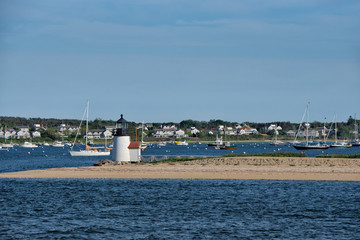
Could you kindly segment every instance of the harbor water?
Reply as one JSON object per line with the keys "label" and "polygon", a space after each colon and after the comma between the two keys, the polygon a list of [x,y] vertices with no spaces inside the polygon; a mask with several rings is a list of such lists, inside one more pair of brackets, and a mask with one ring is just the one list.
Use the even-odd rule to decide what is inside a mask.
{"label": "harbor water", "polygon": [[[0,179],[0,239],[7,239],[360,239],[360,182],[237,180],[208,180],[100,179]],[[7,151],[0,151],[1,172],[6,172],[57,167],[88,166],[103,158],[70,157],[67,149],[45,146],[33,149],[23,149],[16,147]],[[143,151],[143,155],[154,156],[206,155],[211,156],[226,154],[222,151],[211,148],[204,144],[190,144],[186,146],[168,145],[164,147],[154,146]],[[275,147],[265,143],[237,143],[238,148],[233,153],[287,152],[296,150],[287,146]],[[360,148],[347,148],[305,153],[311,155],[341,153],[352,154],[359,153]]]}
{"label": "harbor water", "polygon": [[[233,143],[238,149],[228,150],[221,150],[210,147],[204,143],[189,143],[189,146],[179,146],[172,144],[166,144],[166,146],[159,146],[155,144],[142,151],[142,157],[143,161],[161,160],[167,158],[191,157],[212,156],[221,156],[227,154],[250,154],[282,152],[288,152],[303,153],[310,157],[314,157],[318,155],[335,154],[360,154],[360,147],[340,148],[330,148],[326,150],[311,150],[301,151],[294,149],[291,144],[287,144],[279,146],[271,146],[270,143]],[[37,148],[22,148],[18,147],[10,148],[7,152],[6,150],[0,151],[0,172],[8,172],[49,168],[64,167],[91,166],[96,162],[100,160],[111,159],[111,156],[103,157],[71,157],[69,153],[70,147],[59,148],[48,146],[40,146]],[[74,149],[84,148],[84,145],[78,147],[77,145]]]}

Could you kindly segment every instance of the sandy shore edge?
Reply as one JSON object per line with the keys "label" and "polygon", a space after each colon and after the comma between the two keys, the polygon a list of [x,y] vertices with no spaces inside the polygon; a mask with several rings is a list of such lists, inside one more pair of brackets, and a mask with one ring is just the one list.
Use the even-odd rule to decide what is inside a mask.
{"label": "sandy shore edge", "polygon": [[130,164],[103,166],[58,168],[4,173],[0,173],[0,178],[79,178],[84,179],[88,178],[101,179],[253,179],[276,180],[304,180],[339,181],[360,181],[360,159],[307,158],[261,157],[238,157],[224,158],[220,157],[218,158],[202,159],[191,161],[178,162],[158,163],[154,164],[150,163]]}

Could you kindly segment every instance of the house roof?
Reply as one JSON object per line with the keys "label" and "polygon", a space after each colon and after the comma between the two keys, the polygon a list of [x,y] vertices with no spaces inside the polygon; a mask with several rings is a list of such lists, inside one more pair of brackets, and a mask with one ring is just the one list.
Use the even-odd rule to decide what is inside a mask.
{"label": "house roof", "polygon": [[130,149],[136,149],[140,148],[141,143],[139,142],[130,142],[129,146],[127,147]]}

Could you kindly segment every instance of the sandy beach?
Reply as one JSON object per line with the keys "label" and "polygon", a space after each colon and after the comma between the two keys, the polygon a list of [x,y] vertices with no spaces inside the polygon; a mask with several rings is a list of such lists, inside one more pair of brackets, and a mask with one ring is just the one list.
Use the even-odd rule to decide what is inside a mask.
{"label": "sandy beach", "polygon": [[4,173],[0,174],[0,178],[98,178],[129,179],[256,179],[279,180],[313,180],[336,181],[360,181],[360,159],[354,159],[287,158],[265,157],[242,157],[220,158],[202,159],[191,161],[160,163],[152,164],[154,163],[126,164],[84,167],[58,168]]}

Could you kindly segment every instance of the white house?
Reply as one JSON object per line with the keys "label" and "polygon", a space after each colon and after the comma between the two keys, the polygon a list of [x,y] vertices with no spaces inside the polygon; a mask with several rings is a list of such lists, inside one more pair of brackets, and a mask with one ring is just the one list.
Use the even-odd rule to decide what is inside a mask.
{"label": "white house", "polygon": [[29,127],[27,126],[17,126],[16,128],[20,130],[16,133],[16,137],[17,139],[26,138],[30,138],[30,136]]}
{"label": "white house", "polygon": [[[93,130],[95,131],[88,131],[88,138],[91,139],[99,139],[101,138],[101,134],[102,132],[98,130]],[[85,136],[84,137],[85,139]]]}
{"label": "white house", "polygon": [[[319,132],[316,130],[309,130],[308,136],[311,137],[319,137]],[[304,130],[305,131],[300,131],[298,135],[300,137],[306,137],[306,131]]]}
{"label": "white house", "polygon": [[180,130],[175,131],[175,137],[178,138],[182,138],[186,137],[185,132],[186,131],[184,131],[180,129]]}
{"label": "white house", "polygon": [[191,134],[194,135],[195,135],[200,132],[199,130],[194,127],[191,127],[190,130]]}
{"label": "white house", "polygon": [[286,135],[289,136],[296,136],[296,131],[292,130],[288,130],[290,131],[286,132]]}
{"label": "white house", "polygon": [[16,131],[13,129],[8,129],[5,133],[4,135],[5,139],[14,138],[16,138]]}
{"label": "white house", "polygon": [[177,129],[175,125],[167,126],[166,125],[162,127],[161,126],[162,130],[167,131],[176,131]]}
{"label": "white house", "polygon": [[237,131],[238,135],[245,135],[256,134],[259,132],[255,129],[253,129],[246,127],[242,127],[244,128],[239,128]]}
{"label": "white house", "polygon": [[41,133],[39,131],[35,131],[31,133],[31,134],[33,138],[40,137],[41,137]]}
{"label": "white house", "polygon": [[112,139],[113,138],[113,134],[112,131],[111,131],[107,129],[101,133],[101,137],[105,139],[105,138],[108,139]]}
{"label": "white house", "polygon": [[42,128],[40,124],[35,124],[31,126],[31,129],[34,130],[40,130],[38,129]]}
{"label": "white house", "polygon": [[60,126],[58,128],[58,132],[70,131],[71,132],[76,131],[80,128],[78,127],[71,126],[64,124],[60,124]]}
{"label": "white house", "polygon": [[173,137],[174,135],[174,131],[172,130],[165,130],[165,131],[161,129],[157,129],[159,130],[155,130],[152,135],[155,137],[160,138]]}

